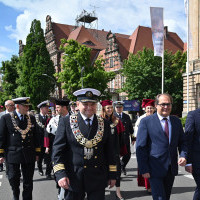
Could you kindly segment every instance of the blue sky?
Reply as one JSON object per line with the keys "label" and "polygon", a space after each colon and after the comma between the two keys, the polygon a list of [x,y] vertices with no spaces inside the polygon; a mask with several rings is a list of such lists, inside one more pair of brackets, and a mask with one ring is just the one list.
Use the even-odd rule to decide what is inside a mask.
{"label": "blue sky", "polygon": [[150,7],[164,7],[164,25],[167,26],[169,31],[176,32],[185,43],[186,39],[186,19],[184,7],[184,0],[117,0],[64,0],[0,0],[0,61],[10,60],[12,55],[18,55],[19,40],[21,39],[25,45],[26,41],[26,37],[29,32],[32,20],[36,19],[41,21],[42,27],[45,30],[45,20],[47,15],[51,15],[53,23],[54,22],[74,25],[76,16],[81,13],[84,8],[86,10],[91,13],[96,5],[96,14],[98,17],[98,29],[103,29],[107,31],[111,30],[113,32],[117,33],[132,34],[138,25],[151,27],[150,18]]}

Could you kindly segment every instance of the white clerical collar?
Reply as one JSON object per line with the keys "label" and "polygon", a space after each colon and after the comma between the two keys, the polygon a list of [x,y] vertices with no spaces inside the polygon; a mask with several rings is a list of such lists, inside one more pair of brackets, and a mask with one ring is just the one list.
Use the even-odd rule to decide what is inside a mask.
{"label": "white clerical collar", "polygon": [[[83,119],[84,120],[88,119],[88,117],[87,117],[80,112],[81,115]],[[89,119],[92,121],[93,121],[94,115],[92,115]]]}

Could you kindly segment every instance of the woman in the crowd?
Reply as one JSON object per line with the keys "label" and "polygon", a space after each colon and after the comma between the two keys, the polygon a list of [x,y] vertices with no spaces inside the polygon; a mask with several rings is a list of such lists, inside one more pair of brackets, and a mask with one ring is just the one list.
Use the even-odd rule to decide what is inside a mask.
{"label": "woman in the crowd", "polygon": [[116,154],[117,166],[117,170],[116,189],[116,199],[120,200],[124,200],[124,199],[121,194],[120,187],[121,168],[120,160],[120,156],[123,156],[128,153],[127,152],[126,146],[124,142],[123,141],[123,136],[125,129],[122,123],[119,119],[120,118],[115,117],[113,113],[113,108],[112,101],[110,100],[105,100],[101,102],[102,107],[102,111],[101,116],[105,119],[107,119],[110,123],[111,131],[112,135],[115,145]]}
{"label": "woman in the crowd", "polygon": [[[155,106],[154,103],[155,101],[151,99],[143,99],[142,106],[142,107],[145,111],[145,114],[144,114],[138,118],[138,120],[136,122],[134,130],[134,136],[137,137],[137,133],[138,129],[141,119],[143,119],[145,117],[153,114],[155,110]],[[150,195],[151,193],[151,189],[150,184],[148,178],[143,178],[142,175],[139,174],[139,168],[138,170],[138,179],[137,177],[138,182],[138,186],[144,186],[147,190]]]}

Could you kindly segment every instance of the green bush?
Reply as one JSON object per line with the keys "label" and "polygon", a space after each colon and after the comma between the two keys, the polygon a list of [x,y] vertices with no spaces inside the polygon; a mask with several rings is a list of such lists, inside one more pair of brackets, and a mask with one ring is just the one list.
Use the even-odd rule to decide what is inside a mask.
{"label": "green bush", "polygon": [[185,127],[186,120],[187,116],[184,117],[179,119],[181,119],[182,126]]}

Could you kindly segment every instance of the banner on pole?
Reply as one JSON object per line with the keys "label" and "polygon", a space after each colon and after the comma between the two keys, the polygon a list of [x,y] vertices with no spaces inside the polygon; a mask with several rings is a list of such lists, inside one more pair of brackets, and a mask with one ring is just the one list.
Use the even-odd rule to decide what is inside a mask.
{"label": "banner on pole", "polygon": [[155,7],[150,7],[151,23],[152,37],[154,48],[154,56],[163,56],[164,48],[164,31],[163,14],[163,8]]}
{"label": "banner on pole", "polygon": [[[193,49],[192,36],[192,32],[191,34],[189,19],[188,21],[188,31],[187,29],[188,33],[186,34],[189,34],[189,40],[188,43],[190,44],[187,44],[190,49]],[[185,12],[185,13],[188,19],[189,15],[189,4],[188,0],[184,0]]]}
{"label": "banner on pole", "polygon": [[123,101],[124,103],[123,107],[124,105],[124,109],[122,110],[127,111],[139,111],[140,109],[140,104],[138,100],[125,100]]}

